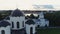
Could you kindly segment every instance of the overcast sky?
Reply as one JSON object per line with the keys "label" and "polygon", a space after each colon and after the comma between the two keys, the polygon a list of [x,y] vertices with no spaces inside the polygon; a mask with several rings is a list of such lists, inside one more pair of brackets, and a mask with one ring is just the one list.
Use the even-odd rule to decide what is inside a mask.
{"label": "overcast sky", "polygon": [[34,10],[33,5],[51,5],[55,8],[53,9],[60,9],[60,0],[0,0],[0,10],[10,10],[8,9],[13,10],[17,8],[19,8],[21,10]]}

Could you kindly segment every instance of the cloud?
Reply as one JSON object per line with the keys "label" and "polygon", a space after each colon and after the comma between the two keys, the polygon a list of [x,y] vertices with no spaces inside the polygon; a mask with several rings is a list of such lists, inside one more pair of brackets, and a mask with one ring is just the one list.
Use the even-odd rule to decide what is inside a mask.
{"label": "cloud", "polygon": [[40,5],[52,5],[56,8],[54,9],[60,9],[60,0],[0,0],[0,10],[7,10],[12,9],[13,10],[17,8],[17,7],[22,10],[28,10],[26,9],[30,10],[34,10],[33,6],[31,6],[35,4]]}

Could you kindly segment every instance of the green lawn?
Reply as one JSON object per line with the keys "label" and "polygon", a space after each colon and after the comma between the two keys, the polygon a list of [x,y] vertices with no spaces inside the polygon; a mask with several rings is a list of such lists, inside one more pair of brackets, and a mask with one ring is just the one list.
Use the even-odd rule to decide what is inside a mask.
{"label": "green lawn", "polygon": [[39,34],[60,34],[60,28],[49,28],[45,29],[37,29],[38,33]]}

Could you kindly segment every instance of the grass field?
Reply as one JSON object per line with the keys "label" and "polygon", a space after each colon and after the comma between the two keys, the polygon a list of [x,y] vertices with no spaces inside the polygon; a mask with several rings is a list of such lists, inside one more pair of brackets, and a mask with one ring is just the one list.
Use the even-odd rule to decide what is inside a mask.
{"label": "grass field", "polygon": [[60,34],[60,28],[48,28],[44,29],[37,29],[38,33],[39,34]]}

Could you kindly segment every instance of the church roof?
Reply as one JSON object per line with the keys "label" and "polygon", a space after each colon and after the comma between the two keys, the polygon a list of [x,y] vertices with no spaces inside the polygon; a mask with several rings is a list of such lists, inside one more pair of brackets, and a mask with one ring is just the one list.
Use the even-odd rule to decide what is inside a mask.
{"label": "church roof", "polygon": [[30,25],[31,24],[35,24],[35,22],[31,19],[30,19],[25,22],[25,23]]}
{"label": "church roof", "polygon": [[18,9],[17,9],[15,10],[14,10],[11,16],[16,16],[14,17],[20,16],[18,17],[25,15],[22,13],[23,12]]}
{"label": "church roof", "polygon": [[5,27],[9,25],[10,25],[10,23],[6,21],[4,21],[4,20],[0,22],[0,27]]}

